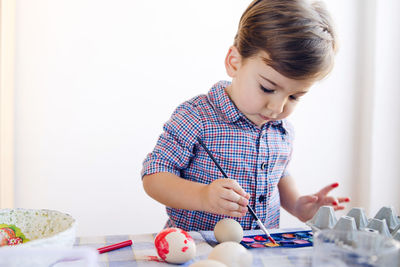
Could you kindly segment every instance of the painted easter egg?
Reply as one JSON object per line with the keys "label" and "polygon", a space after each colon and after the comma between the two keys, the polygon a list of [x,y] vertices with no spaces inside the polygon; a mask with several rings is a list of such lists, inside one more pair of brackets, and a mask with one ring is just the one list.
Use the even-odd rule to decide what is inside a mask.
{"label": "painted easter egg", "polygon": [[213,248],[208,257],[208,259],[216,260],[223,263],[229,267],[248,267],[252,266],[253,258],[252,254],[244,247],[240,244],[236,242],[229,241],[225,242],[219,244]]}
{"label": "painted easter egg", "polygon": [[227,267],[226,265],[218,261],[214,260],[206,259],[208,260],[202,260],[194,263],[189,266],[190,267]]}
{"label": "painted easter egg", "polygon": [[214,235],[217,241],[220,243],[231,241],[235,242],[240,243],[243,237],[243,229],[239,223],[235,220],[228,218],[226,218],[221,220],[215,225],[214,230]]}
{"label": "painted easter egg", "polygon": [[185,231],[181,229],[177,228],[166,228],[157,234],[154,242],[158,254],[161,258],[167,262],[172,263],[179,264],[184,263],[194,258],[196,252],[196,248],[195,243],[192,237]]}

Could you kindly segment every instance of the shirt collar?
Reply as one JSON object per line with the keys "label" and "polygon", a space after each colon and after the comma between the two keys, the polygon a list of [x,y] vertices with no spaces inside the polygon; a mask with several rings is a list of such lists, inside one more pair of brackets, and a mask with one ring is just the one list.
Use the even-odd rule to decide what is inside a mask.
{"label": "shirt collar", "polygon": [[[209,92],[207,96],[211,104],[215,109],[216,112],[225,120],[230,123],[234,123],[240,119],[241,117],[246,118],[236,107],[229,97],[224,89],[232,83],[228,81],[220,81],[213,85]],[[287,133],[287,125],[286,120],[279,120],[277,121],[271,121],[267,123],[270,125],[279,128],[283,133]],[[247,117],[245,120],[248,121]]]}
{"label": "shirt collar", "polygon": [[224,89],[232,83],[228,81],[220,81],[214,85],[210,90],[207,97],[211,104],[214,108],[224,120],[230,123],[236,122],[241,116],[241,114],[229,97]]}

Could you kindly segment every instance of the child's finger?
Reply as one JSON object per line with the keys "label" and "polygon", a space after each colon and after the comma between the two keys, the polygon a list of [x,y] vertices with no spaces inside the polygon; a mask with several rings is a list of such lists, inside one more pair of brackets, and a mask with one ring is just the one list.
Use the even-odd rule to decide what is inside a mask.
{"label": "child's finger", "polygon": [[239,201],[237,203],[242,206],[246,207],[249,203],[249,199],[248,198],[240,197]]}
{"label": "child's finger", "polygon": [[321,204],[323,205],[327,205],[334,206],[338,205],[339,203],[337,198],[330,196],[328,196],[324,198]]}
{"label": "child's finger", "polygon": [[342,210],[346,208],[343,206],[338,205],[333,207],[335,211],[340,210]]}
{"label": "child's finger", "polygon": [[225,200],[236,204],[241,206],[245,206],[248,204],[248,200],[244,197],[236,193],[234,190],[225,188],[224,189],[222,192],[221,197]]}
{"label": "child's finger", "polygon": [[223,184],[224,187],[227,188],[231,189],[240,195],[246,198],[247,194],[244,190],[239,184],[238,182],[232,179],[224,179]]}
{"label": "child's finger", "polygon": [[327,186],[321,189],[317,194],[318,195],[323,195],[323,196],[327,195],[330,191],[339,186],[339,183],[334,183],[332,184]]}
{"label": "child's finger", "polygon": [[350,202],[350,198],[346,197],[340,197],[342,198],[338,198],[338,202],[341,203],[346,202]]}
{"label": "child's finger", "polygon": [[302,196],[301,199],[302,204],[304,204],[313,203],[318,201],[318,196],[314,195],[305,195],[307,196]]}
{"label": "child's finger", "polygon": [[237,213],[244,214],[247,212],[247,208],[246,206],[242,206],[237,203],[225,200],[221,200],[220,204],[220,208],[221,208],[223,213],[225,214],[232,213]]}

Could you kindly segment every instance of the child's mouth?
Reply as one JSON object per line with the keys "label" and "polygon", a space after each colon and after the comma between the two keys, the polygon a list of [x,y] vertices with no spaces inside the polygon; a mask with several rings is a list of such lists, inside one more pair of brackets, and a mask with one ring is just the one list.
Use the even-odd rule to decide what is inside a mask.
{"label": "child's mouth", "polygon": [[264,116],[260,114],[259,116],[264,120],[269,121],[273,120],[269,117]]}

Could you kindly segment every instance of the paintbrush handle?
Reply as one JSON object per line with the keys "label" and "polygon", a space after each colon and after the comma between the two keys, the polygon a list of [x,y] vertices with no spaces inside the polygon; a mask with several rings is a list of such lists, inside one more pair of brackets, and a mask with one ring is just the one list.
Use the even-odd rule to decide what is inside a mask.
{"label": "paintbrush handle", "polygon": [[[218,163],[214,157],[211,152],[202,141],[198,136],[197,139],[200,144],[207,153],[212,160],[223,175],[226,178],[228,178],[227,174],[225,172],[222,168]],[[255,220],[259,220],[257,216],[253,210],[250,206],[251,205],[247,205],[248,209]]]}
{"label": "paintbrush handle", "polygon": [[226,178],[228,178],[227,174],[225,172],[214,157],[211,152],[202,141],[198,136],[197,139],[200,144],[204,149],[212,160],[223,175]]}
{"label": "paintbrush handle", "polygon": [[[272,238],[267,230],[254,211],[249,204],[247,207],[251,214],[253,218],[254,218],[261,229],[274,244],[275,242],[273,238],[272,240]],[[200,144],[201,145],[212,160],[223,175],[226,178],[228,178],[227,174],[225,172],[214,157],[211,152],[202,141],[198,136],[197,139]]]}
{"label": "paintbrush handle", "polygon": [[254,219],[258,220],[258,218],[254,211],[248,203],[247,207],[249,211],[253,217]]}

